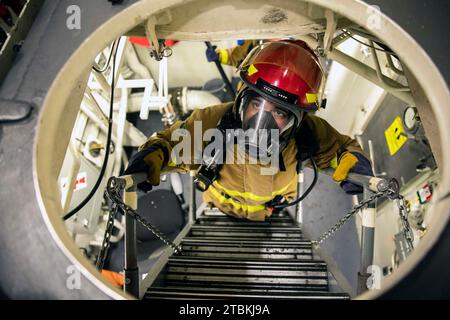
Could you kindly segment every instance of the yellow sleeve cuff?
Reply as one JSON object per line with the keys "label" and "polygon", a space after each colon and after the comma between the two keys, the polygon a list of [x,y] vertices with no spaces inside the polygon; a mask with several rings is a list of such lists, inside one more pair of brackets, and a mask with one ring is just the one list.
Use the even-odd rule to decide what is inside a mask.
{"label": "yellow sleeve cuff", "polygon": [[218,52],[219,58],[219,62],[222,64],[227,64],[229,60],[229,58],[228,51],[225,49],[219,49]]}

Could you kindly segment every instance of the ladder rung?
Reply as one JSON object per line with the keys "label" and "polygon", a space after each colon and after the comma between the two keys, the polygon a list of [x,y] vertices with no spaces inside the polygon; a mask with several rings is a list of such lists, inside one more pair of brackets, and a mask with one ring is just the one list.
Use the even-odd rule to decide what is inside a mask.
{"label": "ladder rung", "polygon": [[264,241],[262,240],[251,240],[247,239],[243,240],[239,240],[231,238],[217,239],[214,240],[210,239],[206,239],[202,237],[192,238],[194,237],[189,237],[182,240],[183,243],[192,244],[196,244],[200,245],[207,244],[215,245],[230,244],[236,246],[244,245],[244,246],[253,244],[262,246],[266,246],[271,247],[271,246],[290,247],[295,247],[312,246],[311,241],[307,240],[301,240],[285,242]]}
{"label": "ladder rung", "polygon": [[193,225],[192,230],[211,230],[234,231],[241,231],[252,232],[256,231],[273,232],[283,232],[287,233],[290,232],[297,233],[301,233],[301,229],[297,227],[263,227],[265,226],[257,227],[235,226],[225,226],[227,227],[221,226],[199,225]]}
{"label": "ladder rung", "polygon": [[208,283],[209,282],[234,283],[247,283],[267,285],[295,285],[299,286],[306,285],[318,285],[327,286],[328,282],[327,276],[319,276],[289,277],[282,278],[278,277],[263,276],[247,276],[245,275],[239,276],[232,274],[216,275],[218,274],[198,274],[176,273],[166,273],[166,279],[167,281],[175,280],[187,282],[191,281],[194,282],[199,281]]}
{"label": "ladder rung", "polygon": [[286,299],[349,299],[348,295],[337,293],[333,293],[317,291],[303,291],[275,290],[268,289],[263,291],[259,289],[238,289],[226,288],[194,287],[175,286],[171,287],[156,287],[152,288],[146,293],[145,298],[148,299],[164,297],[193,297],[198,298],[202,297],[213,298],[256,298],[267,299],[265,298]]}
{"label": "ladder rung", "polygon": [[289,295],[284,294],[264,293],[265,292],[259,293],[258,292],[245,294],[239,293],[206,293],[182,291],[181,292],[171,291],[151,290],[146,294],[145,299],[160,299],[183,300],[198,300],[205,299],[209,300],[213,299],[256,299],[260,300],[267,299],[299,300],[323,299],[338,300],[348,300],[349,296],[327,294],[329,295],[316,295],[312,293],[300,295],[296,294]]}
{"label": "ladder rung", "polygon": [[204,226],[227,226],[258,227],[270,227],[268,226],[277,227],[295,227],[295,226],[292,221],[281,222],[266,222],[258,223],[240,222],[218,221],[197,221],[195,226],[199,225]]}
{"label": "ladder rung", "polygon": [[266,242],[270,241],[272,243],[286,243],[311,242],[308,240],[306,240],[301,237],[296,238],[292,237],[293,238],[286,238],[274,237],[263,239],[265,238],[248,236],[244,237],[240,236],[235,236],[231,238],[224,236],[203,236],[191,235],[183,239],[183,241],[187,240],[188,241],[199,241],[197,240],[206,241],[225,241],[248,242]]}
{"label": "ladder rung", "polygon": [[178,266],[170,264],[166,269],[168,273],[184,274],[191,275],[197,274],[206,275],[238,276],[275,277],[295,278],[297,277],[314,279],[317,278],[326,278],[327,274],[326,270],[286,270],[273,268],[269,269],[255,268],[226,268],[203,266]]}
{"label": "ladder rung", "polygon": [[190,257],[190,256],[171,256],[168,263],[201,264],[224,265],[236,266],[234,265],[249,267],[255,266],[262,267],[292,268],[301,268],[305,267],[318,268],[326,268],[326,264],[324,261],[312,260],[266,260],[264,261],[260,259],[254,260],[247,259],[243,260],[235,260],[219,258]]}
{"label": "ladder rung", "polygon": [[268,290],[302,291],[328,291],[328,284],[311,284],[313,283],[305,284],[288,284],[280,283],[276,284],[252,283],[235,283],[231,282],[211,281],[204,281],[200,280],[196,281],[178,280],[170,280],[166,279],[165,286],[175,286],[194,287],[223,288],[239,290],[254,289],[263,291]]}
{"label": "ladder rung", "polygon": [[194,229],[190,231],[190,236],[204,236],[209,237],[213,236],[220,237],[239,237],[245,239],[250,239],[261,238],[270,239],[277,238],[281,240],[288,238],[293,239],[298,239],[296,240],[302,239],[301,233],[294,233],[276,232],[252,231],[254,232],[246,231],[231,231],[209,230],[194,230]]}
{"label": "ladder rung", "polygon": [[308,244],[304,244],[295,246],[271,244],[270,245],[247,244],[240,242],[235,244],[233,243],[219,243],[221,242],[213,243],[196,243],[182,242],[181,247],[186,251],[202,251],[233,252],[247,252],[274,253],[311,253],[312,249],[312,246]]}
{"label": "ladder rung", "polygon": [[214,258],[219,257],[226,257],[238,259],[256,258],[263,259],[312,259],[312,253],[284,254],[256,253],[242,252],[238,253],[222,252],[212,252],[190,251],[183,251],[184,254],[191,257],[210,257]]}

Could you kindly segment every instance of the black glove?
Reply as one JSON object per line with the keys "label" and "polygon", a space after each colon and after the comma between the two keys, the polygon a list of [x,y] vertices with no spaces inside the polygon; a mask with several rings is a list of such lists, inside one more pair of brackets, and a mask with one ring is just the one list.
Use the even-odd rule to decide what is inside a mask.
{"label": "black glove", "polygon": [[164,161],[164,153],[160,146],[156,145],[152,145],[145,149],[140,151],[132,156],[126,169],[123,174],[126,175],[138,173],[142,173],[143,172],[147,174],[147,181],[141,183],[137,185],[137,188],[145,192],[151,191],[153,186],[159,185],[160,179],[160,175],[161,171]]}
{"label": "black glove", "polygon": [[217,52],[216,51],[217,46],[207,47],[205,54],[208,62],[219,61],[219,56]]}

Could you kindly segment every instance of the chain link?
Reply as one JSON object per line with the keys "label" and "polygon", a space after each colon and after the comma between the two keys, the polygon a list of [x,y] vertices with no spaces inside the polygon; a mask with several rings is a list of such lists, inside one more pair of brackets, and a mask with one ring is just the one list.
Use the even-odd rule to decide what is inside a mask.
{"label": "chain link", "polygon": [[386,192],[379,192],[374,194],[370,197],[368,199],[364,200],[357,205],[354,206],[353,209],[342,218],[332,227],[326,232],[325,232],[319,239],[311,241],[313,245],[318,246],[320,245],[326,240],[330,237],[342,227],[354,214],[367,205],[379,198],[386,195]]}
{"label": "chain link", "polygon": [[[150,231],[158,238],[173,249],[175,254],[181,254],[182,248],[171,241],[158,229],[151,224],[136,211],[124,203],[120,197],[120,187],[113,178],[108,184],[106,194],[112,202],[111,210],[106,228],[101,250],[97,262],[97,268],[102,268],[105,260],[107,252],[110,246],[110,240],[115,216],[119,208],[126,214],[128,214],[139,222]],[[396,199],[398,207],[404,235],[407,241],[410,253],[414,248],[413,243],[414,237],[408,221],[408,210],[403,196],[399,194],[397,190],[391,188],[385,191],[376,193],[354,206],[352,210],[348,213],[318,239],[311,242],[315,246],[319,246],[338,231],[353,215],[366,206],[381,197],[385,196],[392,200]]]}
{"label": "chain link", "polygon": [[96,268],[99,270],[103,269],[104,265],[110,245],[110,240],[114,224],[115,218],[119,209],[121,209],[124,214],[128,214],[139,222],[150,231],[159,239],[172,248],[175,254],[181,254],[182,250],[181,247],[176,245],[159,230],[137,213],[137,211],[131,208],[124,203],[120,197],[121,187],[114,178],[110,178],[107,185],[106,196],[111,202],[110,212],[101,249],[96,262]]}
{"label": "chain link", "polygon": [[157,237],[167,245],[171,247],[174,250],[175,254],[180,254],[182,250],[181,247],[176,245],[169,239],[159,230],[147,221],[134,210],[125,205],[127,209],[127,213],[139,222],[145,227],[149,230]]}
{"label": "chain link", "polygon": [[319,238],[317,240],[313,240],[312,243],[315,246],[319,246],[335,233],[357,212],[369,204],[373,202],[377,199],[385,196],[392,200],[397,200],[397,204],[399,211],[400,218],[402,223],[402,230],[406,240],[407,240],[409,252],[411,252],[414,248],[413,244],[414,236],[411,229],[407,218],[408,216],[408,210],[405,204],[405,200],[404,196],[400,195],[397,188],[390,188],[385,191],[376,193],[361,202],[353,207],[353,209],[342,218],[332,227]]}
{"label": "chain link", "polygon": [[116,184],[112,178],[111,183],[108,183],[107,190],[107,195],[110,200],[123,210],[124,213],[129,215],[139,222],[150,231],[158,238],[173,249],[175,254],[181,254],[181,247],[175,244],[162,233],[159,229],[154,226],[144,218],[135,210],[130,207],[123,202],[120,196],[120,191],[121,191],[120,187]]}
{"label": "chain link", "polygon": [[109,250],[110,244],[110,239],[113,231],[114,223],[115,218],[119,209],[117,205],[113,202],[111,205],[107,223],[106,226],[104,237],[102,243],[101,249],[98,256],[96,263],[96,267],[98,271],[99,270],[103,269],[104,264]]}
{"label": "chain link", "polygon": [[414,235],[410,227],[408,220],[408,215],[409,211],[406,205],[405,199],[404,196],[400,195],[398,197],[398,205],[400,218],[402,225],[403,229],[403,233],[408,245],[408,249],[410,253],[414,248]]}

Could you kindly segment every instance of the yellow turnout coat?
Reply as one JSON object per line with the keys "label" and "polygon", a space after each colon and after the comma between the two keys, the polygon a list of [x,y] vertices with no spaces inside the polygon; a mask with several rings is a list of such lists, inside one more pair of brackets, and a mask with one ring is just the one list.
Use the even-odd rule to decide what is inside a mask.
{"label": "yellow turnout coat", "polygon": [[[286,171],[279,171],[274,175],[261,175],[261,164],[250,164],[248,160],[244,164],[235,163],[222,165],[218,178],[203,195],[204,201],[215,206],[226,214],[241,218],[258,221],[262,221],[271,214],[264,205],[279,194],[289,201],[297,198],[297,178],[296,166],[297,144],[293,138],[282,153]],[[302,125],[308,125],[318,145],[318,150],[313,156],[320,170],[334,165],[346,151],[364,153],[355,140],[338,132],[323,119],[314,115],[307,114]],[[165,154],[170,155],[175,145],[181,141],[171,141],[172,134],[175,130],[181,128],[187,130],[192,138],[191,150],[193,155],[197,147],[204,148],[208,141],[204,142],[201,137],[194,137],[194,121],[201,121],[203,134],[207,129],[216,128],[226,111],[233,107],[233,102],[195,110],[186,121],[178,121],[171,127],[153,135],[139,148],[141,150],[151,145],[156,144],[166,150]],[[165,161],[161,172],[168,172],[175,171],[185,173],[197,171],[201,165],[189,163],[174,164],[174,160],[169,156]],[[234,157],[249,157],[235,145]],[[195,139],[203,142],[198,146],[194,146]]]}

